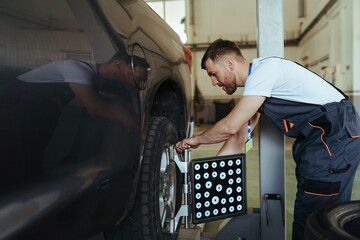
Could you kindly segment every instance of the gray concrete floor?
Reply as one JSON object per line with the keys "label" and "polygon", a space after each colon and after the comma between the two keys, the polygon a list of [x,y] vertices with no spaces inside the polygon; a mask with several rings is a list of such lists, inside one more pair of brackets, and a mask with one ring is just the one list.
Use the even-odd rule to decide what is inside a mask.
{"label": "gray concrete floor", "polygon": [[[253,133],[255,140],[255,147],[246,155],[247,187],[247,197],[248,207],[259,208],[260,204],[259,189],[259,159],[258,136],[258,131],[256,128]],[[295,165],[292,156],[291,148],[293,141],[292,139],[286,137],[285,140],[286,157],[285,161],[286,167],[286,206],[285,204],[286,212],[286,231],[287,239],[291,239],[292,224],[293,216],[293,207],[295,199],[296,190]],[[222,143],[209,145],[202,145],[197,149],[192,150],[192,159],[213,156],[215,156],[221,147]],[[360,168],[359,168],[355,177],[354,185],[353,189],[352,200],[360,200]],[[213,233],[218,232],[218,229],[223,220],[218,220],[220,221],[210,222],[205,224],[204,231]],[[194,134],[196,135],[201,133],[213,125],[204,124],[202,125],[196,125],[194,129]]]}

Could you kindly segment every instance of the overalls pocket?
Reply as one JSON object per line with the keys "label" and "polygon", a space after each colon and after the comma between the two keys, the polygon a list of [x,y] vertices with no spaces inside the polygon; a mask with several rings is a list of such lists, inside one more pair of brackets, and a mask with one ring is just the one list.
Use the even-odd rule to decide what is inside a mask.
{"label": "overalls pocket", "polygon": [[329,197],[338,195],[340,190],[341,184],[341,182],[328,182],[320,181],[316,180],[304,179],[304,184],[303,189],[304,193],[316,196]]}
{"label": "overalls pocket", "polygon": [[328,111],[326,115],[320,117],[309,123],[316,133],[322,144],[320,149],[326,149],[329,160],[328,172],[331,174],[340,174],[348,171],[351,166],[351,162],[346,154],[346,150],[348,143],[349,136],[344,127],[343,120],[338,121],[337,117],[341,119],[342,113],[337,111],[331,110],[333,111]]}
{"label": "overalls pocket", "polygon": [[[327,138],[329,134],[330,134],[332,130],[332,126],[331,122],[327,119],[326,115],[324,115],[308,123],[313,129],[313,131],[317,131],[319,135],[319,138],[323,144],[323,147],[326,148],[327,151],[329,155],[330,158],[332,155],[333,148],[330,149],[328,143]],[[316,133],[313,135],[317,135]]]}
{"label": "overalls pocket", "polygon": [[358,114],[353,106],[347,106],[346,110],[345,121],[345,126],[350,138],[359,138],[360,136],[360,119]]}
{"label": "overalls pocket", "polygon": [[294,218],[298,218],[305,214],[306,216],[316,209],[327,204],[332,203],[337,201],[339,197],[341,185],[341,182],[328,182],[316,180],[308,179],[303,179],[304,181],[300,191],[297,193],[297,197],[295,203]]}

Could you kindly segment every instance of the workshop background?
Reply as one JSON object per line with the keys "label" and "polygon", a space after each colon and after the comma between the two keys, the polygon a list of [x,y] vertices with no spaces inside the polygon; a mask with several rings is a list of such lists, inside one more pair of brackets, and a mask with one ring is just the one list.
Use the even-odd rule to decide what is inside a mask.
{"label": "workshop background", "polygon": [[[257,30],[256,1],[240,0],[150,0],[146,1],[180,36],[185,45],[192,51],[192,71],[195,125],[195,134],[200,133],[205,130],[228,113],[242,94],[241,88],[232,96],[227,95],[219,88],[213,87],[207,74],[200,66],[201,59],[207,47],[217,38],[222,38],[236,41],[240,47],[245,58],[250,61],[257,56]],[[298,62],[323,77],[346,93],[353,102],[358,112],[360,112],[360,0],[283,0],[284,44],[284,54],[285,58]],[[259,155],[257,129],[255,129],[255,147],[247,156],[247,194],[249,207],[259,207]],[[286,148],[286,214],[287,238],[291,239],[293,207],[295,197],[296,181],[294,172],[295,166],[291,153],[292,140],[287,138],[285,142]],[[211,156],[215,156],[222,144],[204,146],[192,151],[193,158]],[[358,170],[356,175],[352,200],[360,200],[360,171]],[[217,232],[221,221],[206,224],[204,231]]]}

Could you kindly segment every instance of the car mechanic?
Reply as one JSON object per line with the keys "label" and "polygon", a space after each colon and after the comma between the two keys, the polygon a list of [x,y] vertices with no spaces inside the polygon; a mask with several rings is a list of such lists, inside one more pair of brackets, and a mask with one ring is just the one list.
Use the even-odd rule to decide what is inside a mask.
{"label": "car mechanic", "polygon": [[202,59],[201,68],[206,70],[211,79],[213,86],[219,86],[229,95],[233,94],[238,87],[244,87],[243,95],[231,112],[212,127],[198,136],[184,139],[176,144],[178,152],[190,147],[195,148],[202,144],[210,144],[226,141],[217,155],[224,155],[239,154],[248,138],[248,124],[253,130],[261,114],[267,115],[272,121],[285,135],[296,139],[293,145],[293,157],[296,163],[297,190],[295,203],[292,239],[303,239],[307,216],[315,210],[329,203],[350,201],[354,178],[360,159],[360,119],[348,96],[319,76],[297,63],[277,57],[269,57],[254,59],[252,63],[248,62],[242,55],[240,50],[234,42],[218,39],[209,46]]}

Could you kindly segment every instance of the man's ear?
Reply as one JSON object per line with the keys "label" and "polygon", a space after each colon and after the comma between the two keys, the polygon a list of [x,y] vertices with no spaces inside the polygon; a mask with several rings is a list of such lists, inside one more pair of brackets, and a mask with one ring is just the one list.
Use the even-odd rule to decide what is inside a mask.
{"label": "man's ear", "polygon": [[116,70],[122,70],[124,66],[124,63],[122,61],[118,60],[116,61],[114,61],[114,66]]}
{"label": "man's ear", "polygon": [[229,69],[227,70],[233,71],[234,69],[234,65],[235,63],[233,58],[230,57],[226,59],[225,66]]}

